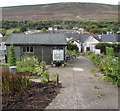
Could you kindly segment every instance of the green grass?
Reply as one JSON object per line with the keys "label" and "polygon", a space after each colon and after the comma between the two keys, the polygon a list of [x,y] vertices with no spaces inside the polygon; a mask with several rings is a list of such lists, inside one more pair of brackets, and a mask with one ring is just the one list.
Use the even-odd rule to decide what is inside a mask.
{"label": "green grass", "polygon": [[20,29],[14,28],[12,29],[10,29],[6,30],[6,34],[9,35],[13,33],[13,31],[18,30],[16,31],[20,31]]}

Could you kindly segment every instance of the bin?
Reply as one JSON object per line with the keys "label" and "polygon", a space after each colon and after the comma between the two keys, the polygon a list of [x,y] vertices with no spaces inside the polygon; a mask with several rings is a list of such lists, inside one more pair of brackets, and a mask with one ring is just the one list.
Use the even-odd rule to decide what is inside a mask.
{"label": "bin", "polygon": [[16,74],[16,66],[13,66],[9,67],[10,72],[14,74]]}

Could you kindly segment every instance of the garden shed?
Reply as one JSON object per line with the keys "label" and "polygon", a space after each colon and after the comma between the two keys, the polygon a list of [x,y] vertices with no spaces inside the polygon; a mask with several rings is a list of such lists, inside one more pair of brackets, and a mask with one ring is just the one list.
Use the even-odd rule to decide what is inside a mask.
{"label": "garden shed", "polygon": [[[8,38],[6,42],[7,57],[9,54],[9,48],[12,43],[15,51],[15,52],[17,60],[20,60],[20,58],[25,56],[30,57],[35,56],[33,57],[37,57],[39,61],[44,61],[48,64],[51,64],[52,60],[52,55],[53,49],[63,49],[64,51],[65,52],[67,44],[67,42],[64,34],[60,33],[52,34],[47,33],[43,34],[11,34]],[[65,58],[65,53],[64,54],[64,60]]]}

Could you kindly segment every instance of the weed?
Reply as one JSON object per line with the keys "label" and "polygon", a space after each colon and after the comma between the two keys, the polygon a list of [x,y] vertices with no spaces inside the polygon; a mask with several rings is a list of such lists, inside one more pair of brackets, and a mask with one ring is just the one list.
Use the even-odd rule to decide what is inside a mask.
{"label": "weed", "polygon": [[100,97],[100,98],[106,95],[102,93],[99,93],[98,97]]}
{"label": "weed", "polygon": [[94,74],[95,77],[99,77],[99,75],[98,74]]}
{"label": "weed", "polygon": [[100,87],[96,85],[92,86],[96,89],[99,89]]}

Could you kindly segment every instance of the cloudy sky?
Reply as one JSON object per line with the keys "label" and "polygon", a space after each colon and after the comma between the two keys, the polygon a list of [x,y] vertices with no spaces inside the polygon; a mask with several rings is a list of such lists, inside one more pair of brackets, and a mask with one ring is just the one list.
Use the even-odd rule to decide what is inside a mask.
{"label": "cloudy sky", "polygon": [[92,3],[90,2],[95,3],[100,3],[111,4],[118,5],[119,0],[0,0],[0,7],[11,6],[26,5],[42,4],[51,3],[67,2],[87,2]]}

